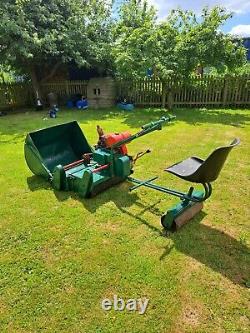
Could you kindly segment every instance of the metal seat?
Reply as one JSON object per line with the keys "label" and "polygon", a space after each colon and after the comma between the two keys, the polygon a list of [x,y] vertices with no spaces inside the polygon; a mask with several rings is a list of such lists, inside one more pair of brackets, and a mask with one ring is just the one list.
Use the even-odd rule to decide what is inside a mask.
{"label": "metal seat", "polygon": [[203,160],[197,157],[191,157],[183,161],[177,163],[165,169],[165,171],[169,172],[187,181],[198,183],[208,183],[212,182],[216,180],[225,162],[228,155],[232,148],[236,146],[240,143],[240,139],[235,138],[230,145],[217,148],[208,156],[206,160]]}

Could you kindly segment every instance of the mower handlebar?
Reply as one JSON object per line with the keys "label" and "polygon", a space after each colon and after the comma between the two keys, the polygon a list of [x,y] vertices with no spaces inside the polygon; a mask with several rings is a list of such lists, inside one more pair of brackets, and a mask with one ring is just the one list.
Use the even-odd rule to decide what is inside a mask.
{"label": "mower handlebar", "polygon": [[150,128],[154,129],[154,127],[159,127],[160,130],[162,128],[162,124],[166,122],[170,122],[172,120],[176,118],[176,116],[168,115],[167,117],[165,116],[161,117],[158,121],[154,121],[146,124],[141,127],[143,130],[152,129]]}
{"label": "mower handlebar", "polygon": [[162,124],[166,122],[169,122],[177,117],[173,116],[172,116],[168,115],[170,116],[160,118],[158,121],[154,121],[149,123],[142,126],[142,130],[127,138],[116,143],[109,147],[112,149],[119,147],[124,144],[126,144],[140,137],[156,130],[161,130],[162,128]]}

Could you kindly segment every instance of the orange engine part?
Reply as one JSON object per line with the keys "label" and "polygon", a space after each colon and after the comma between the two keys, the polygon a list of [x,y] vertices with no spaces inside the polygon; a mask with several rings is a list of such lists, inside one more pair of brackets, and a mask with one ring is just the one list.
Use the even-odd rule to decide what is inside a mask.
{"label": "orange engine part", "polygon": [[[118,142],[119,142],[130,137],[132,135],[128,132],[123,132],[121,133],[112,133],[104,135],[105,143],[105,145],[107,148]],[[126,145],[125,144],[119,147],[119,149],[121,154],[126,155],[128,152]]]}

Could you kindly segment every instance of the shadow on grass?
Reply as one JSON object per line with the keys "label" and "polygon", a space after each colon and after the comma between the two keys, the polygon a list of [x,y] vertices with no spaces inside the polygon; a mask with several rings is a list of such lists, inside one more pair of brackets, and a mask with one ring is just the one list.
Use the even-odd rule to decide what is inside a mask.
{"label": "shadow on grass", "polygon": [[[74,111],[70,110],[64,110],[60,111],[57,118],[53,119],[48,118],[47,111],[40,111],[28,110],[24,113],[10,114],[5,117],[0,122],[0,135],[19,135],[24,136],[28,133],[39,129],[53,126],[67,122],[75,120],[79,121],[81,123],[87,123],[90,121],[100,120],[104,120],[108,118],[115,118],[117,115],[116,109],[112,110],[103,110],[105,111],[97,110],[89,110],[89,112],[81,112],[77,110]],[[95,132],[95,128],[93,125],[93,129]]]}
{"label": "shadow on grass", "polygon": [[[191,257],[215,271],[221,274],[232,281],[233,283],[245,286],[249,284],[250,276],[250,251],[247,245],[222,231],[207,225],[201,223],[204,218],[207,214],[202,211],[180,230],[174,233],[166,232],[163,229],[157,228],[141,217],[144,211],[148,210],[160,217],[159,218],[159,225],[161,213],[155,206],[158,202],[144,209],[139,216],[135,216],[126,211],[122,210],[125,213],[135,218],[141,223],[157,234],[171,239],[174,243],[170,246],[166,246],[164,251],[160,258],[161,261],[165,259],[171,252],[173,248],[181,252],[186,255]],[[138,204],[143,207],[139,202]]]}
{"label": "shadow on grass", "polygon": [[29,188],[32,192],[35,191],[43,189],[49,190],[53,189],[52,188],[50,184],[50,183],[43,178],[35,175],[31,175],[33,176],[27,177],[27,184]]}
{"label": "shadow on grass", "polygon": [[50,190],[54,192],[54,194],[58,201],[64,201],[70,198],[79,201],[90,213],[95,213],[98,208],[104,205],[109,202],[113,202],[119,209],[123,207],[129,207],[135,203],[138,198],[137,194],[133,193],[129,195],[129,189],[131,186],[131,184],[124,182],[113,186],[100,193],[94,197],[85,199],[79,197],[77,193],[70,191],[60,191],[53,189],[50,183],[41,177],[34,175],[27,178],[27,184],[29,188],[32,192],[43,189]]}
{"label": "shadow on grass", "polygon": [[[110,120],[118,118],[122,118],[121,121],[131,128],[137,128],[137,129],[146,123],[157,120],[168,113],[166,110],[153,108],[143,109],[138,108],[131,112],[119,110],[115,108],[110,109],[105,109],[81,111],[75,110],[63,110],[59,112],[58,118],[43,120],[45,115],[44,111],[40,112],[29,111],[28,113],[9,115],[0,120],[0,135],[19,135],[24,136],[29,132],[42,128],[48,127],[70,121],[75,120],[83,124],[91,122],[99,122],[101,126],[102,120]],[[222,109],[176,109],[171,112],[177,116],[177,121],[183,121],[189,124],[195,125],[204,123],[213,124],[221,124],[239,127],[244,127],[248,121],[250,123],[250,117],[246,109],[246,114],[242,111]],[[93,131],[95,131],[95,124],[93,124]],[[174,125],[174,122],[170,123]]]}
{"label": "shadow on grass", "polygon": [[122,123],[126,124],[132,128],[138,128],[149,122],[157,120],[166,114],[167,110],[157,109],[137,109],[132,112],[120,110],[114,108],[104,109],[82,111],[76,110],[66,110],[64,109],[59,112],[57,118],[53,119],[47,118],[45,111],[31,111],[21,114],[10,114],[3,119],[0,123],[0,135],[19,135],[23,136],[30,132],[43,128],[51,127],[56,125],[75,120],[84,125],[85,124],[93,122],[93,131],[96,132],[96,124],[107,120],[120,119]]}
{"label": "shadow on grass", "polygon": [[196,124],[196,125],[204,123],[229,125],[237,127],[243,127],[250,121],[250,117],[246,109],[246,115],[236,109],[235,110],[219,109],[175,109],[174,113],[177,120],[183,121],[189,124]]}
{"label": "shadow on grass", "polygon": [[[180,230],[174,233],[170,233],[166,236],[171,239],[174,243],[172,247],[166,247],[159,260],[164,260],[169,254],[173,248],[182,253],[193,258],[206,266],[230,279],[233,283],[243,285],[249,281],[250,277],[250,255],[249,248],[243,243],[224,232],[201,223],[206,215],[202,210],[197,216]],[[152,203],[149,207],[139,202],[137,194],[128,192],[131,184],[125,182],[111,188],[91,199],[80,199],[75,193],[67,192],[54,191],[56,198],[60,201],[66,200],[70,197],[80,202],[90,213],[95,213],[97,209],[108,202],[112,202],[122,212],[134,218],[141,223],[160,236],[164,237],[164,232],[160,225],[160,217],[162,212],[156,207],[159,201]],[[36,176],[32,176],[27,179],[28,188],[32,191],[43,189],[53,190],[49,183],[41,178]],[[153,214],[159,216],[159,229],[141,216],[147,211],[149,211]],[[139,214],[133,214],[127,208],[135,204],[142,209]]]}
{"label": "shadow on grass", "polygon": [[[160,220],[161,213],[159,211],[156,207],[161,200],[154,203],[149,206],[145,206],[138,201],[138,195],[134,192],[132,193],[128,191],[132,184],[127,182],[121,183],[110,188],[99,194],[93,198],[85,199],[79,197],[76,193],[68,191],[60,191],[54,190],[49,182],[45,180],[41,177],[33,175],[27,178],[27,184],[29,188],[32,192],[43,189],[49,190],[53,191],[55,196],[57,200],[61,202],[71,198],[80,202],[84,207],[87,210],[91,213],[95,213],[99,208],[109,202],[114,203],[115,206],[122,212],[137,220],[161,236],[165,235],[164,234],[159,226],[159,229],[152,225],[142,217],[143,213],[149,211],[156,215],[158,215]],[[135,204],[141,208],[142,208],[139,215],[135,215],[126,209],[130,207]]]}
{"label": "shadow on grass", "polygon": [[249,282],[250,274],[250,252],[248,247],[243,243],[232,237],[226,233],[210,226],[200,223],[206,215],[204,212],[200,212],[196,217],[180,230],[177,232],[169,235],[174,244],[171,248],[166,247],[164,252],[160,258],[162,261],[170,253],[173,248],[191,257],[215,271],[223,275],[234,283],[237,284],[244,285]]}

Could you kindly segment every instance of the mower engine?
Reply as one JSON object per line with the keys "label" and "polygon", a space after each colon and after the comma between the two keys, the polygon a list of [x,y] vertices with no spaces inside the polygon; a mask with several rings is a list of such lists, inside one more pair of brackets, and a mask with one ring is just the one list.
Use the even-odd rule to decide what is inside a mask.
{"label": "mower engine", "polygon": [[[105,134],[98,124],[97,129],[97,131],[99,135],[99,139],[97,144],[96,147],[99,148],[109,148],[115,144],[119,144],[122,141],[127,139],[131,137],[131,133],[127,132],[117,133],[113,133]],[[115,150],[116,152],[122,155],[126,155],[128,154],[128,150],[126,145],[124,144],[120,146],[118,146]]]}

